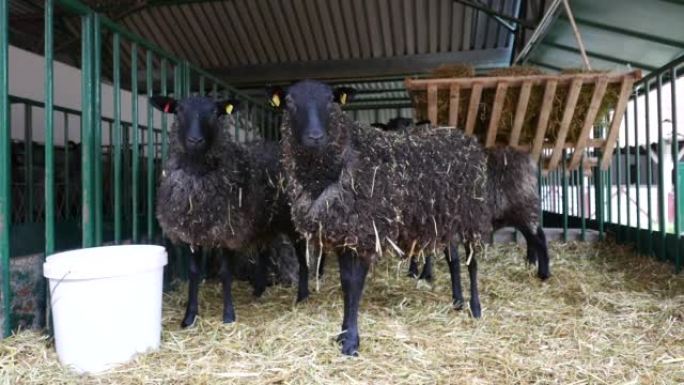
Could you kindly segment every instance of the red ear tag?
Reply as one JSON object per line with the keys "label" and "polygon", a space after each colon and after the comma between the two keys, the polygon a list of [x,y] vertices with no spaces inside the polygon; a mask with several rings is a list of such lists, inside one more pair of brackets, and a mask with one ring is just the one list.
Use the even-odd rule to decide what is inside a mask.
{"label": "red ear tag", "polygon": [[171,102],[167,102],[164,107],[163,111],[166,113],[169,113],[171,106]]}

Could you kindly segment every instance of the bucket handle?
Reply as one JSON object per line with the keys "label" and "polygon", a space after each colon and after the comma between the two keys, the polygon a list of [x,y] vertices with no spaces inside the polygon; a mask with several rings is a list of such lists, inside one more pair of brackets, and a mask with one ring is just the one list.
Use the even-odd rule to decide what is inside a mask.
{"label": "bucket handle", "polygon": [[54,292],[59,286],[62,282],[62,281],[73,271],[69,270],[58,280],[57,281],[56,285],[50,290],[50,302],[51,306],[55,306],[54,305],[52,302],[52,300]]}

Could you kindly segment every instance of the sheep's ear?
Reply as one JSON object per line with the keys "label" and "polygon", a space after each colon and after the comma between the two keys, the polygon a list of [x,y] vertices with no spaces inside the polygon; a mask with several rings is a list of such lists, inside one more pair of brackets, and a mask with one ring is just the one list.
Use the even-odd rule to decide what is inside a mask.
{"label": "sheep's ear", "polygon": [[383,123],[381,123],[375,122],[377,123],[372,123],[371,126],[377,128],[384,130],[388,129],[387,128],[387,125]]}
{"label": "sheep's ear", "polygon": [[219,112],[219,115],[229,115],[231,114],[239,107],[240,103],[238,100],[230,99],[228,100],[224,100],[216,102],[217,107]]}
{"label": "sheep's ear", "polygon": [[334,96],[334,101],[342,105],[346,105],[351,99],[355,93],[355,89],[348,87],[339,87],[334,90],[333,94]]}
{"label": "sheep's ear", "polygon": [[151,96],[150,99],[150,103],[156,108],[161,111],[165,113],[175,113],[177,102],[174,98],[162,96]]}
{"label": "sheep's ear", "polygon": [[267,88],[267,95],[269,99],[270,104],[275,108],[281,108],[283,104],[284,100],[285,94],[284,90],[279,86],[273,86]]}

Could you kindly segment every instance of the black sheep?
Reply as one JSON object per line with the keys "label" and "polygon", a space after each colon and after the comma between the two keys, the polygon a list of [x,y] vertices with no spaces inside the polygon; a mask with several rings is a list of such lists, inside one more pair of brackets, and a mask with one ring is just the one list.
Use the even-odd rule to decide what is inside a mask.
{"label": "black sheep", "polygon": [[[475,140],[454,129],[429,130],[417,135],[396,135],[363,127],[343,113],[337,101],[344,99],[343,94],[320,82],[303,81],[290,86],[286,92],[275,90],[276,101],[286,100],[282,125],[283,163],[288,182],[287,193],[291,201],[293,218],[298,231],[320,240],[324,249],[337,251],[344,302],[344,317],[339,338],[343,354],[356,355],[359,344],[357,320],[359,305],[367,271],[371,263],[389,248],[401,254],[444,248],[455,234],[464,242],[470,254],[483,251],[481,240],[491,234],[491,215],[486,203],[486,159],[482,148]],[[476,265],[474,257],[469,265],[471,276],[471,309],[476,317],[481,315],[476,282]],[[452,257],[450,266],[458,259]]]}
{"label": "black sheep", "polygon": [[[484,149],[487,159],[488,190],[487,201],[492,211],[492,226],[494,231],[507,226],[513,227],[524,236],[527,246],[527,263],[532,264],[538,264],[537,274],[540,279],[546,280],[550,275],[548,248],[544,231],[540,224],[540,199],[537,188],[537,166],[528,154],[513,148],[504,146]],[[427,274],[432,275],[432,265],[427,256],[425,266],[422,274],[426,274],[425,269],[431,269]]]}
{"label": "black sheep", "polygon": [[[199,280],[199,253],[196,247],[223,248],[234,251],[258,251],[259,269],[265,269],[271,242],[280,232],[295,240],[300,268],[297,300],[301,301],[308,296],[308,269],[305,259],[303,242],[295,231],[290,217],[289,206],[282,190],[283,180],[279,161],[280,151],[277,143],[262,142],[238,143],[232,139],[230,132],[235,127],[232,112],[238,102],[229,100],[216,102],[206,97],[191,97],[177,101],[173,98],[157,96],[150,99],[152,105],[166,113],[174,113],[176,118],[169,135],[169,157],[164,166],[157,198],[157,217],[164,234],[174,243],[183,242],[189,244],[193,251],[190,263],[189,298],[182,326],[187,327],[193,323],[198,311],[197,297]],[[222,259],[221,271],[224,297],[223,321],[228,323],[235,320],[231,291],[232,275],[230,254]],[[265,290],[266,282],[262,279],[255,286],[255,295],[259,296]],[[266,278],[265,272],[258,277]]]}
{"label": "black sheep", "polygon": [[[527,246],[527,259],[530,264],[538,263],[538,276],[542,279],[546,279],[550,276],[548,252],[545,235],[539,223],[540,199],[536,188],[537,182],[537,167],[532,160],[529,155],[510,147],[495,147],[485,149],[487,160],[487,170],[489,191],[488,200],[492,207],[493,225],[494,231],[503,227],[512,226],[522,233],[526,240]],[[429,120],[415,123],[409,118],[396,117],[383,124],[375,123],[373,126],[389,131],[415,132],[416,128],[423,124],[429,124]],[[433,276],[433,256],[427,254],[422,272],[418,276],[418,266],[416,257],[411,257],[408,275],[422,279],[431,280]]]}

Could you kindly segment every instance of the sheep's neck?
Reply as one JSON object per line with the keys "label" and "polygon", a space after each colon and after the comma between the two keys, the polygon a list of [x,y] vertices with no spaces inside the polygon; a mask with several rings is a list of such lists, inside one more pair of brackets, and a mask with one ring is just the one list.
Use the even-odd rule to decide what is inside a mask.
{"label": "sheep's neck", "polygon": [[342,160],[334,151],[309,151],[303,150],[299,152],[295,162],[295,175],[302,185],[304,189],[310,193],[313,198],[318,197],[329,185],[338,182],[343,165]]}
{"label": "sheep's neck", "polygon": [[180,158],[179,167],[184,170],[193,175],[197,175],[201,176],[211,172],[217,169],[219,165],[219,161],[216,157],[210,156],[203,156],[201,157],[185,155]]}

